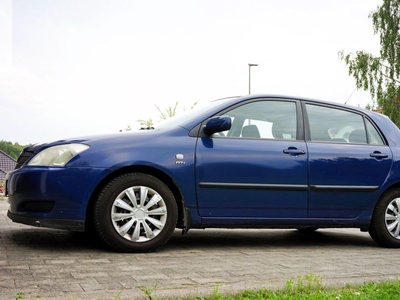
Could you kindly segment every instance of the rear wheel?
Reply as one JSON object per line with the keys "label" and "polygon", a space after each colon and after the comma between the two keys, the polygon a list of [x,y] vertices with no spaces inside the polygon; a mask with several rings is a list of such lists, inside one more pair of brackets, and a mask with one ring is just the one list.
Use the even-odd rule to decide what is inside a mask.
{"label": "rear wheel", "polygon": [[400,189],[396,188],[388,191],[382,196],[377,205],[375,209],[372,217],[371,224],[369,229],[369,233],[373,240],[380,245],[384,247],[396,248],[400,248]]}
{"label": "rear wheel", "polygon": [[94,222],[96,230],[102,240],[117,251],[126,252],[144,252],[151,251],[165,244],[171,236],[177,224],[177,205],[174,197],[172,193],[166,185],[158,179],[147,174],[137,173],[128,173],[120,176],[109,182],[100,193],[94,207]]}

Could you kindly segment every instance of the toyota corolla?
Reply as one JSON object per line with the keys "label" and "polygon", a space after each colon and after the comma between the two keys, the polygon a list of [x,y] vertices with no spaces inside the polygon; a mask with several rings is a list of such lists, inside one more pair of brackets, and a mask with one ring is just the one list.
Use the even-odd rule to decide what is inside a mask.
{"label": "toyota corolla", "polygon": [[322,228],[359,228],[369,234],[377,244],[386,247],[400,247],[400,130],[386,116],[367,110],[340,104],[302,98],[272,95],[250,95],[213,101],[151,127],[134,132],[66,139],[27,148],[21,155],[18,167],[7,175],[6,192],[10,204],[7,216],[15,222],[37,226],[77,231],[94,230],[106,244],[120,252],[141,252],[154,250],[167,242],[176,228],[185,233],[192,228],[291,228],[303,231],[312,231]]}

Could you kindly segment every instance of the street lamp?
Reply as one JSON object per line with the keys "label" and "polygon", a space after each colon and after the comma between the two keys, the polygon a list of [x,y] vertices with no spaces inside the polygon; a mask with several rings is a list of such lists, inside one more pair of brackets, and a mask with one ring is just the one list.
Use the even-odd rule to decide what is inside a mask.
{"label": "street lamp", "polygon": [[251,67],[254,66],[258,66],[258,64],[252,64],[250,63],[248,64],[249,68],[249,94],[251,94]]}

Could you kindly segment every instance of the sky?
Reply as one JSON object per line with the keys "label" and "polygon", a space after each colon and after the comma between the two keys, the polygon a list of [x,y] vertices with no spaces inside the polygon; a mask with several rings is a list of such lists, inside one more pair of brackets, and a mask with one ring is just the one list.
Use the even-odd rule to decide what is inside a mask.
{"label": "sky", "polygon": [[0,0],[0,140],[16,142],[22,145],[46,142],[72,137],[118,132],[130,126],[134,129],[139,128],[138,119],[158,121],[159,115],[156,106],[163,110],[179,101],[178,110],[184,111],[197,102],[249,93],[249,63],[258,65],[251,68],[251,94],[279,94],[313,98],[364,107],[372,100],[367,92],[355,91],[354,79],[348,75],[348,69],[338,56],[340,49],[348,53],[362,50],[379,55],[379,37],[373,34],[372,21],[367,16],[383,2],[376,0],[183,0],[117,0]]}

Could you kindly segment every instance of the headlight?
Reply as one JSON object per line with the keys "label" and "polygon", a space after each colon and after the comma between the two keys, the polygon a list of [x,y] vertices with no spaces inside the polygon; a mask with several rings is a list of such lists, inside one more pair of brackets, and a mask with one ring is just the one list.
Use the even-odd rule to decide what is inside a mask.
{"label": "headlight", "polygon": [[89,146],[82,144],[67,144],[55,146],[45,149],[34,156],[26,165],[33,166],[57,166],[62,167],[66,164],[74,157],[85,150],[89,149]]}

